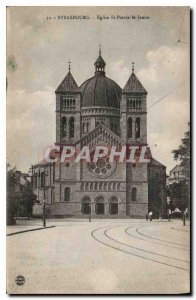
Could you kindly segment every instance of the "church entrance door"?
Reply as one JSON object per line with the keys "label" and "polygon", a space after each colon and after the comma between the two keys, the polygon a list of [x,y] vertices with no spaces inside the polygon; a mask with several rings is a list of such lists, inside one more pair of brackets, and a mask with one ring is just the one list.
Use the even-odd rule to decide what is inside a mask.
{"label": "church entrance door", "polygon": [[102,213],[103,215],[105,210],[104,207],[104,203],[96,203],[96,214],[101,215]]}
{"label": "church entrance door", "polygon": [[90,214],[91,208],[89,203],[83,203],[83,214]]}
{"label": "church entrance door", "polygon": [[82,200],[81,201],[81,212],[84,214],[90,214],[91,210],[91,200],[89,196],[84,196]]}
{"label": "church entrance door", "polygon": [[119,214],[118,213],[118,203],[111,203],[110,206],[110,211],[111,215]]}

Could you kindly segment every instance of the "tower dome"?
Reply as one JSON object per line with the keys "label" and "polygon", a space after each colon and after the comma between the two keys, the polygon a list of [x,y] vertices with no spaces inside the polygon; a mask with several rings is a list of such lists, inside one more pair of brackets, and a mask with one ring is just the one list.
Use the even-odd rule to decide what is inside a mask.
{"label": "tower dome", "polygon": [[105,66],[106,64],[101,55],[101,50],[99,50],[99,56],[95,62],[95,76],[91,78],[86,80],[80,87],[80,90],[82,94],[82,107],[103,107],[118,108],[120,107],[120,103],[121,93],[122,90],[118,84],[109,78],[105,76]]}

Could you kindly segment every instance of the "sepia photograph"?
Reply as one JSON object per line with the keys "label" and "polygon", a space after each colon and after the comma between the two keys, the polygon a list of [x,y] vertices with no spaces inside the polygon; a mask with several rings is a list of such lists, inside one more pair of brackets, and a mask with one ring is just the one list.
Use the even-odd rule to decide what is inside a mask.
{"label": "sepia photograph", "polygon": [[191,12],[190,6],[19,6],[7,6],[6,11],[6,181],[6,282],[7,294],[16,295],[191,295],[191,243],[190,226],[191,220],[190,123],[191,92],[190,88]]}

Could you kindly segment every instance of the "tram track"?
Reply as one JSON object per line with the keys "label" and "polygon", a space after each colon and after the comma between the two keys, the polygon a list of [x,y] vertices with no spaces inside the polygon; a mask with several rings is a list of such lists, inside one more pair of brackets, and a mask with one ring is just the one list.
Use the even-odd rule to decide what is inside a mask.
{"label": "tram track", "polygon": [[[109,233],[112,229],[116,229],[120,227],[121,229],[122,225],[117,225],[115,226],[110,226],[102,227],[94,229],[91,233],[91,236],[98,242],[104,245],[113,249],[133,256],[157,263],[185,271],[189,271],[189,269],[188,268],[184,266],[180,266],[179,263],[188,264],[189,264],[189,261],[187,261],[169,256],[152,252],[138,247],[133,246],[117,240],[110,236]],[[162,261],[166,259],[171,260],[177,262],[176,264],[174,263],[169,263],[166,261]],[[161,258],[160,260],[155,258],[156,257],[148,257],[151,256],[149,255],[154,256]],[[136,231],[138,227],[134,225],[135,226],[127,227],[128,228],[132,228],[136,227]],[[101,237],[99,237],[100,233],[101,231]],[[144,254],[142,254],[138,252],[142,252]]]}
{"label": "tram track", "polygon": [[[145,234],[140,234],[140,233],[137,229],[136,231],[139,235],[144,236],[149,238],[147,239],[140,237],[134,235],[129,232],[129,229],[133,228],[132,227],[128,227],[125,229],[125,233],[130,236],[136,239],[144,241],[148,243],[151,243],[164,246],[171,248],[178,249],[180,250],[189,252],[189,249],[184,249],[181,247],[177,247],[172,245],[165,244],[163,243],[168,243],[168,242],[168,241],[160,239],[157,240],[164,242],[162,243],[156,241],[152,241],[150,240],[150,236],[144,235]],[[188,246],[180,244],[180,245],[188,248]],[[145,227],[141,226],[143,227],[139,227],[139,229]],[[171,244],[173,243],[171,242],[169,242]],[[176,244],[175,242],[174,244]]]}

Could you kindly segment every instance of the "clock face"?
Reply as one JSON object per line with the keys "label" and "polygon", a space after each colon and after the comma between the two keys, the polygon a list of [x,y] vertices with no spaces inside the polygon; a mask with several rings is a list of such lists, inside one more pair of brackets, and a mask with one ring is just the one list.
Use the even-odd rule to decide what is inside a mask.
{"label": "clock face", "polygon": [[96,163],[94,162],[88,163],[88,167],[90,171],[95,177],[102,178],[106,178],[112,175],[114,172],[116,168],[116,163],[115,159],[112,163],[110,161],[109,163],[109,158],[100,158]]}

